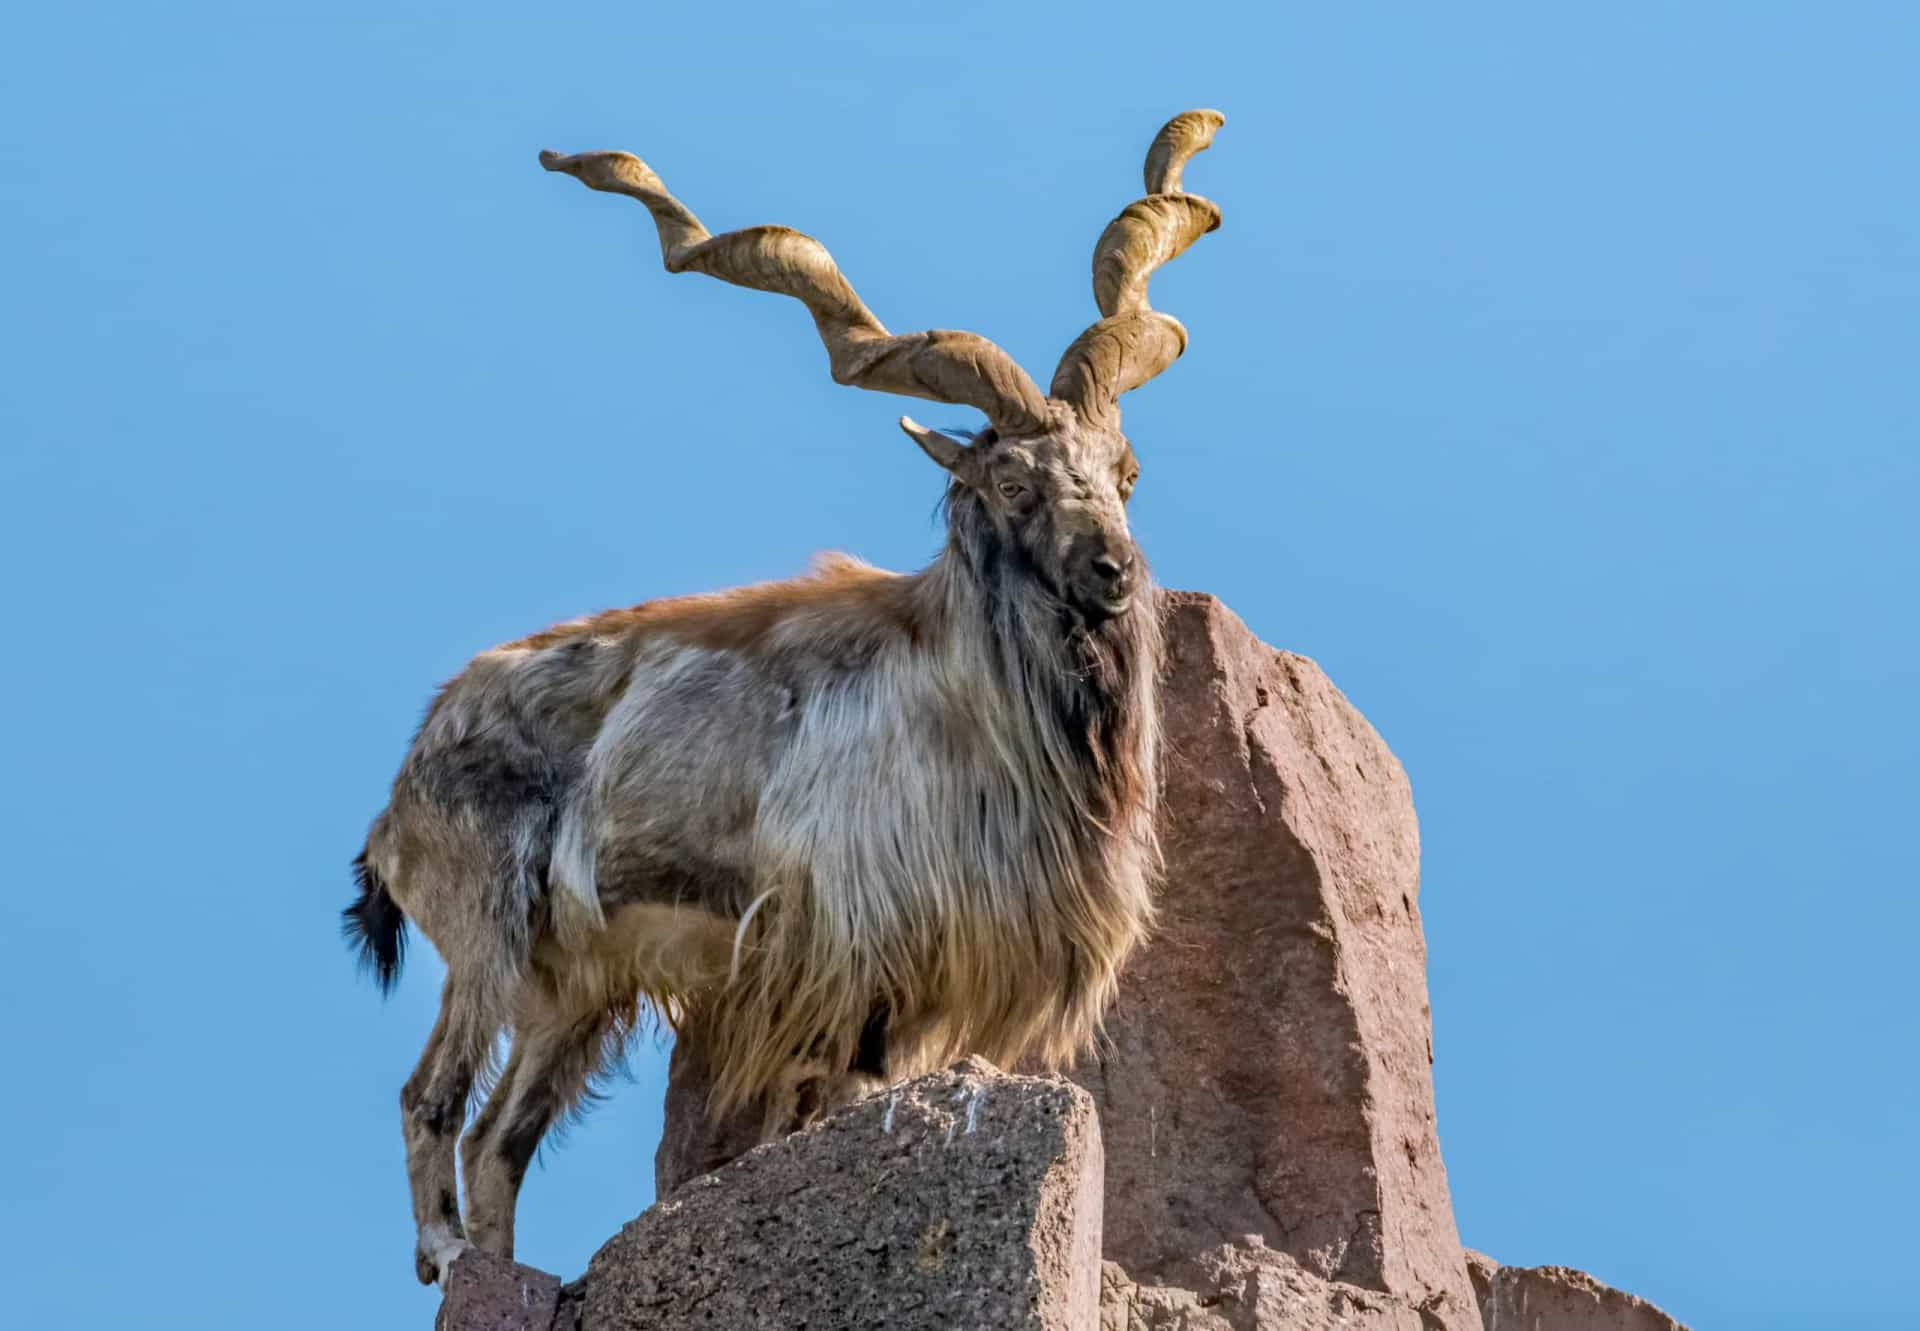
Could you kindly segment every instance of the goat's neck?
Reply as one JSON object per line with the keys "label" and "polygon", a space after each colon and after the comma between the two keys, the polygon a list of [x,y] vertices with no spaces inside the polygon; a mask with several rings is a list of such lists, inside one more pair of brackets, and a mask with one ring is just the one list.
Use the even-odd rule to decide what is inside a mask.
{"label": "goat's neck", "polygon": [[1101,819],[1150,796],[1156,725],[1155,683],[1159,665],[1159,630],[1151,590],[1131,612],[1092,625],[1074,611],[1019,558],[980,534],[957,531],[937,558],[919,576],[923,616],[932,648],[970,689],[992,688],[1003,705],[989,708],[989,720],[1019,730],[1008,737],[1017,750],[1042,763],[1046,776],[1073,788],[1070,800]]}

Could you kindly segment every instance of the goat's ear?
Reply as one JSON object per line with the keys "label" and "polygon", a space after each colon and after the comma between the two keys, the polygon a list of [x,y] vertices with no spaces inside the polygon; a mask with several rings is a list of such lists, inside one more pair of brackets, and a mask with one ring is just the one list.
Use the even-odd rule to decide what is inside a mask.
{"label": "goat's ear", "polygon": [[943,432],[925,427],[909,417],[903,416],[899,419],[900,426],[936,464],[951,473],[958,473],[968,456],[969,448]]}

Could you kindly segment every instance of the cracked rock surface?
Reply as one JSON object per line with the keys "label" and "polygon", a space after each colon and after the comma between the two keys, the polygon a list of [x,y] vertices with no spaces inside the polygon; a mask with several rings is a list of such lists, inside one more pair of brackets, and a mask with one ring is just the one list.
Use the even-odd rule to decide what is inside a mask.
{"label": "cracked rock surface", "polygon": [[559,1278],[471,1247],[455,1259],[448,1275],[446,1292],[435,1321],[435,1331],[570,1331],[574,1323],[562,1313],[566,1303]]}

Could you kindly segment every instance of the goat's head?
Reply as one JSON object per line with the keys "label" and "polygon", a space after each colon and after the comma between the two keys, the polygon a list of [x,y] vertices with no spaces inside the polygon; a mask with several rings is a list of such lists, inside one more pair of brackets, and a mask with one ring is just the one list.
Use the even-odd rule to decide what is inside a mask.
{"label": "goat's head", "polygon": [[1186,331],[1176,319],[1148,307],[1147,286],[1153,271],[1221,222],[1217,205],[1181,190],[1182,168],[1225,121],[1218,111],[1195,110],[1174,117],[1154,137],[1145,164],[1146,196],[1129,205],[1105,228],[1095,247],[1092,286],[1101,317],[1075,340],[1060,360],[1047,395],[999,346],[972,333],[945,330],[893,335],[869,312],[819,242],[783,226],[760,226],[713,236],[644,163],[626,153],[540,154],[543,166],[573,175],[592,188],[628,195],[646,204],[655,221],[668,271],[694,270],[743,286],[785,294],[806,303],[827,352],[837,382],[978,409],[990,426],[970,439],[924,428],[904,416],[900,424],[953,479],[950,509],[959,518],[983,523],[1057,595],[1092,620],[1126,613],[1143,578],[1123,510],[1139,468],[1120,426],[1117,398],[1163,370],[1186,349]]}
{"label": "goat's head", "polygon": [[1099,430],[1064,409],[1050,430],[1003,439],[991,428],[964,442],[950,433],[929,430],[904,417],[901,424],[953,478],[947,504],[955,540],[975,547],[971,552],[1026,571],[1088,621],[1097,622],[1129,611],[1143,579],[1139,555],[1128,528],[1125,505],[1139,471],[1129,444],[1117,431]]}

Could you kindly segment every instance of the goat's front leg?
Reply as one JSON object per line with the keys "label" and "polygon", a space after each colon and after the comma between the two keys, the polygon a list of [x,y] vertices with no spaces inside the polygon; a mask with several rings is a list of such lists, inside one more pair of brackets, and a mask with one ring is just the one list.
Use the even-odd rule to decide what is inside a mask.
{"label": "goat's front leg", "polygon": [[888,1083],[892,1015],[885,1005],[876,1006],[863,1027],[851,1065],[836,1069],[817,1059],[797,1059],[780,1081],[768,1090],[763,1107],[761,1138],[764,1142],[805,1128],[822,1115],[878,1092]]}

